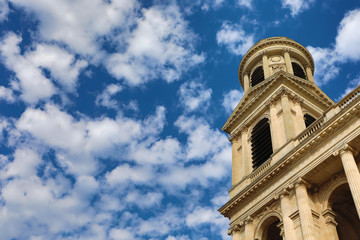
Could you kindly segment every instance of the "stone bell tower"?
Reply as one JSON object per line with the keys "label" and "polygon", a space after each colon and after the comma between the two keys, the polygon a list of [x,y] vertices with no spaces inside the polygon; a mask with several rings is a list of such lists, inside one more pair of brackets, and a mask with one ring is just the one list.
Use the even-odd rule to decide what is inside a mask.
{"label": "stone bell tower", "polygon": [[360,235],[360,174],[358,169],[360,144],[360,99],[360,87],[356,88],[336,104],[315,84],[313,76],[314,70],[314,62],[311,55],[306,48],[291,39],[283,37],[272,37],[260,41],[250,48],[241,61],[239,68],[239,81],[245,92],[243,97],[223,127],[223,130],[229,134],[232,145],[232,186],[229,192],[230,200],[218,210],[231,221],[228,233],[235,240],[275,240],[282,239],[293,240],[337,239],[358,240]]}

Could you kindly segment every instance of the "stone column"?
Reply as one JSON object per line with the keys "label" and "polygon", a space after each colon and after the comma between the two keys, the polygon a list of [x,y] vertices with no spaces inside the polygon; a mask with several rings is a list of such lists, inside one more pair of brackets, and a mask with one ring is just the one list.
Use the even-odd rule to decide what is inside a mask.
{"label": "stone column", "polygon": [[280,201],[281,209],[283,220],[283,225],[285,237],[284,239],[287,240],[296,240],[296,235],[294,227],[293,222],[289,216],[291,215],[291,210],[289,196],[289,191],[288,193],[285,189],[282,194],[280,196]]}
{"label": "stone column", "polygon": [[284,49],[284,56],[286,67],[288,73],[294,74],[291,61],[289,53],[289,49]]}
{"label": "stone column", "polygon": [[233,230],[232,231],[232,240],[241,240],[241,230],[240,226],[235,226]]}
{"label": "stone column", "polygon": [[294,105],[294,109],[296,113],[296,118],[295,116],[296,122],[296,126],[297,126],[295,135],[297,135],[302,132],[302,131],[306,129],[306,127],[304,119],[304,115],[302,111],[301,104],[302,99],[301,99],[298,97],[297,97],[293,99]]}
{"label": "stone column", "polygon": [[241,180],[242,176],[241,172],[242,166],[239,151],[238,152],[239,144],[238,138],[236,135],[235,139],[232,140],[232,184],[233,186],[237,184]]}
{"label": "stone column", "polygon": [[314,81],[314,80],[312,72],[310,67],[308,66],[306,66],[305,69],[306,69],[306,73],[308,80],[312,81],[313,83]]}
{"label": "stone column", "polygon": [[252,161],[250,149],[249,149],[250,147],[248,143],[248,130],[247,128],[243,128],[241,132],[242,153],[243,172],[244,176],[246,176],[252,172]]}
{"label": "stone column", "polygon": [[289,140],[296,136],[295,131],[295,129],[293,117],[291,111],[290,104],[287,91],[284,88],[281,93],[281,101],[283,112],[283,117],[285,132],[286,136],[286,140]]}
{"label": "stone column", "polygon": [[250,73],[246,72],[243,77],[244,81],[243,83],[244,85],[244,93],[247,92],[247,91],[250,87],[249,74]]}
{"label": "stone column", "polygon": [[270,75],[270,70],[269,65],[268,58],[265,52],[263,52],[262,55],[262,60],[264,73],[264,77],[265,79],[269,77]]}
{"label": "stone column", "polygon": [[253,240],[254,238],[254,228],[253,219],[249,216],[248,216],[244,223],[245,223],[245,239],[248,240]]}
{"label": "stone column", "polygon": [[309,201],[309,196],[308,198],[306,183],[301,179],[300,179],[296,182],[295,187],[296,197],[299,214],[302,233],[303,239],[306,240],[315,240],[314,227],[314,226],[311,209]]}
{"label": "stone column", "polygon": [[360,174],[352,152],[350,147],[346,144],[345,144],[343,148],[339,151],[341,159],[344,169],[345,173],[350,189],[356,208],[357,209],[358,217],[360,216]]}
{"label": "stone column", "polygon": [[335,220],[336,215],[332,210],[328,209],[322,213],[322,214],[325,220],[326,230],[326,239],[331,240],[339,240],[339,239],[336,228],[337,224],[337,223]]}
{"label": "stone column", "polygon": [[266,104],[269,104],[270,112],[270,123],[271,135],[274,151],[274,152],[278,149],[284,144],[285,144],[285,141],[283,129],[280,124],[279,120],[277,116],[276,100],[272,99]]}

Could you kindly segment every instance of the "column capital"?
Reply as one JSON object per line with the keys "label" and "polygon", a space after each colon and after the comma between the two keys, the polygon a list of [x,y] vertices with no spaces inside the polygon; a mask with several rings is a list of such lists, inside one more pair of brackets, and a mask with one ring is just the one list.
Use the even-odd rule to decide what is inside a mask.
{"label": "column capital", "polygon": [[284,96],[291,97],[291,92],[285,88],[283,87],[277,91],[277,95],[280,95],[282,97],[286,97]]}
{"label": "column capital", "polygon": [[285,189],[283,189],[279,196],[280,196],[280,199],[286,197],[290,195],[290,192]]}
{"label": "column capital", "polygon": [[273,98],[269,99],[267,102],[266,100],[266,105],[269,105],[271,107],[275,106],[277,101],[275,98]]}
{"label": "column capital", "polygon": [[349,145],[347,143],[343,143],[342,145],[333,151],[333,156],[335,156],[340,155],[340,156],[345,153],[350,151],[354,156],[356,153],[355,149],[354,149]]}
{"label": "column capital", "polygon": [[296,104],[300,104],[304,102],[304,100],[298,96],[294,96],[292,99],[292,101]]}
{"label": "column capital", "polygon": [[301,177],[297,179],[294,184],[295,188],[298,188],[300,186],[305,186],[306,188],[310,188],[311,186],[311,184],[302,178]]}
{"label": "column capital", "polygon": [[290,53],[291,52],[291,48],[287,48],[285,47],[281,49],[283,50],[284,54],[285,52]]}
{"label": "column capital", "polygon": [[266,56],[267,58],[267,50],[264,50],[258,53],[260,54],[258,55],[262,56]]}
{"label": "column capital", "polygon": [[245,220],[244,219],[244,223],[245,225],[253,222],[253,218],[252,220],[251,216],[247,216]]}

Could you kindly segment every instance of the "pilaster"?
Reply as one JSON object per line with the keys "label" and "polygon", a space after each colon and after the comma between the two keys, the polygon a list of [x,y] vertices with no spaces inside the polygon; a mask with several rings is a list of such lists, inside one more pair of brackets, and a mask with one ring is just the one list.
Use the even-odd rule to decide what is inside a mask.
{"label": "pilaster", "polygon": [[242,152],[242,159],[244,175],[245,176],[251,173],[252,169],[251,152],[250,147],[248,141],[248,130],[245,126],[241,131]]}
{"label": "pilaster", "polygon": [[283,117],[285,132],[287,141],[295,137],[296,136],[294,122],[290,107],[289,96],[288,98],[289,93],[284,89],[282,89],[281,92],[281,101],[283,112]]}
{"label": "pilaster", "polygon": [[314,226],[310,204],[308,195],[307,190],[307,185],[309,184],[302,179],[300,178],[296,181],[295,186],[295,190],[298,209],[299,213],[301,229],[302,231],[302,235],[304,240],[315,240]]}
{"label": "pilaster", "polygon": [[244,81],[243,83],[244,85],[244,93],[247,92],[250,87],[249,74],[248,72],[245,72],[243,77]]}
{"label": "pilaster", "polygon": [[263,65],[264,77],[265,79],[269,77],[270,75],[270,71],[268,58],[266,54],[266,52],[264,52],[260,53],[262,54],[262,61]]}
{"label": "pilaster", "polygon": [[290,54],[289,53],[290,50],[285,48],[286,49],[282,49],[284,50],[284,54],[285,64],[287,69],[287,73],[288,72],[292,74],[294,74],[291,62]]}
{"label": "pilaster", "polygon": [[309,81],[315,82],[313,76],[311,69],[309,66],[305,66],[305,67],[307,78]]}
{"label": "pilaster", "polygon": [[239,143],[238,138],[232,140],[232,185],[235,185],[240,181],[243,174],[241,173],[242,167],[242,163],[239,152]]}

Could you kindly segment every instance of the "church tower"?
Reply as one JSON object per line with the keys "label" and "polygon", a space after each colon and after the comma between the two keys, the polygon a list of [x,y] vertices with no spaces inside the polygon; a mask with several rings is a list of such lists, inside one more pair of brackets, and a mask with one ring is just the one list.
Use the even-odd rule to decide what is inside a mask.
{"label": "church tower", "polygon": [[313,240],[317,239],[340,240],[360,240],[360,175],[359,171],[360,129],[360,87],[356,88],[336,104],[313,82],[314,62],[308,50],[300,44],[288,38],[282,37],[272,37],[260,41],[250,48],[241,61],[238,72],[240,83],[244,90],[244,95],[222,129],[229,134],[232,145],[232,186],[229,192],[229,201],[219,209],[220,213],[231,220],[228,233],[235,240],[276,240],[280,239],[293,240]]}

